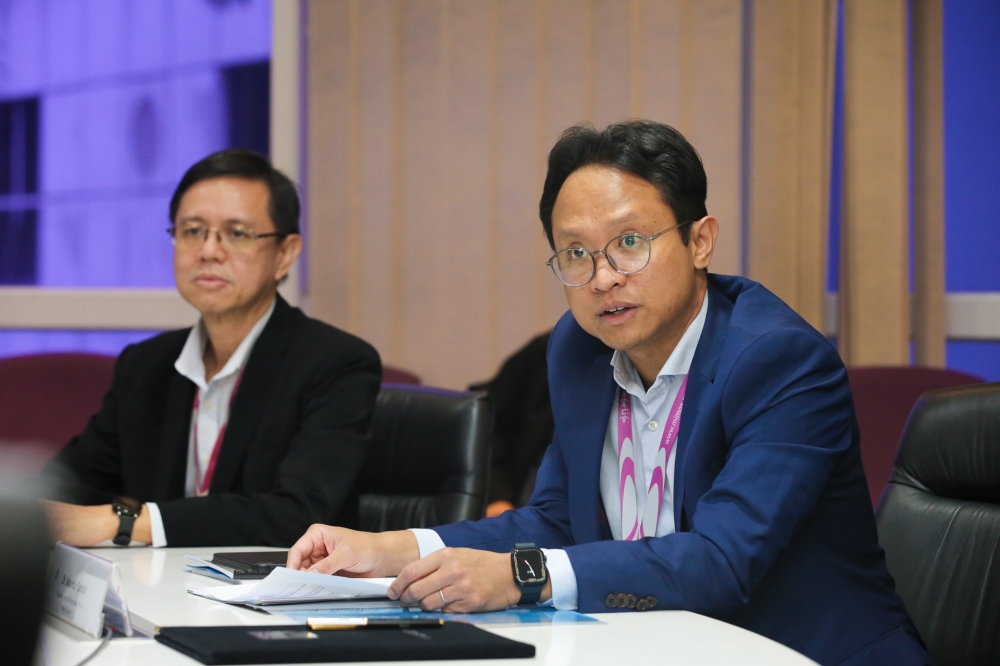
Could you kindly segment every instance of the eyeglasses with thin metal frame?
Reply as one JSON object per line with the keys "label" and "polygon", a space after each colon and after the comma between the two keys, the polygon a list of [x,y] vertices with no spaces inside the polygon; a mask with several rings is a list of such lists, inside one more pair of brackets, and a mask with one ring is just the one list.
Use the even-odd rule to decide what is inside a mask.
{"label": "eyeglasses with thin metal frame", "polygon": [[212,229],[205,225],[196,223],[194,224],[183,224],[179,227],[175,225],[168,228],[167,233],[171,236],[173,245],[189,250],[198,249],[206,242],[210,233],[214,232],[220,245],[230,250],[239,251],[245,251],[252,247],[256,240],[269,237],[282,238],[287,235],[280,232],[257,233],[252,228],[239,224],[228,225],[222,229]]}
{"label": "eyeglasses with thin metal frame", "polygon": [[669,232],[687,225],[696,220],[690,220],[649,236],[634,232],[627,232],[611,239],[602,250],[590,251],[582,247],[571,247],[556,252],[545,262],[561,282],[568,287],[581,287],[589,283],[596,274],[596,255],[603,254],[613,269],[622,274],[629,275],[640,272],[648,265],[651,255],[651,241]]}

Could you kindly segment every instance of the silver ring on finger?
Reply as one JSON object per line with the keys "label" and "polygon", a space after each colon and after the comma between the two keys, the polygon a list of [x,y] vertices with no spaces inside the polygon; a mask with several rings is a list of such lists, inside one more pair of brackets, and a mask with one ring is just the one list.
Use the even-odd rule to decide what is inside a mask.
{"label": "silver ring on finger", "polygon": [[446,606],[448,602],[447,601],[443,593],[443,589],[439,589],[439,593],[442,603],[442,607]]}

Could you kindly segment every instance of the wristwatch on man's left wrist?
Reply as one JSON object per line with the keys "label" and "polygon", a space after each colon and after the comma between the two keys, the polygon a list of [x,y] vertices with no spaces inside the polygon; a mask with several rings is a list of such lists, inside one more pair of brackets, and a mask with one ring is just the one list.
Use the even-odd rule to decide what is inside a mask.
{"label": "wristwatch on man's left wrist", "polygon": [[548,580],[548,575],[545,556],[541,549],[535,547],[535,543],[520,543],[515,545],[511,553],[512,570],[515,583],[521,590],[519,605],[538,603],[543,588]]}
{"label": "wristwatch on man's left wrist", "polygon": [[141,513],[143,504],[134,498],[126,497],[116,497],[112,502],[112,510],[118,515],[120,520],[117,535],[113,538],[113,543],[120,546],[129,546],[135,522]]}

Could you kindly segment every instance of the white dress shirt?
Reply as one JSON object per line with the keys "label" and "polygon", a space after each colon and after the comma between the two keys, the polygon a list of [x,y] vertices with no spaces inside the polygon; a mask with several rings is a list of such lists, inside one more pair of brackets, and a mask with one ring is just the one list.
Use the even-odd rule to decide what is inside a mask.
{"label": "white dress shirt", "polygon": [[[648,390],[644,389],[640,376],[626,353],[617,350],[611,359],[616,383],[631,396],[633,432],[638,431],[638,440],[642,444],[634,449],[637,495],[637,512],[640,522],[644,509],[646,491],[655,465],[656,456],[673,402],[690,367],[707,318],[708,297],[707,292],[699,312],[688,327]],[[600,492],[613,538],[621,541],[621,499],[619,493],[619,465],[617,445],[617,403],[609,414],[600,470]],[[552,589],[552,603],[558,610],[575,610],[578,605],[577,580],[568,556],[562,549],[544,549]],[[662,503],[655,536],[659,537],[674,533],[674,471],[677,447],[675,443],[667,462]],[[431,529],[414,529],[421,558],[446,546],[437,534]]]}
{"label": "white dress shirt", "polygon": [[[273,313],[276,300],[253,327],[221,370],[207,382],[205,377],[204,354],[209,339],[202,319],[191,331],[174,366],[177,372],[195,384],[200,392],[200,402],[197,418],[192,420],[189,438],[185,487],[185,497],[197,497],[198,470],[207,471],[219,433],[228,421],[230,403],[234,388],[254,345]],[[150,517],[153,547],[165,547],[167,543],[161,515],[156,504],[150,502],[145,505]]]}

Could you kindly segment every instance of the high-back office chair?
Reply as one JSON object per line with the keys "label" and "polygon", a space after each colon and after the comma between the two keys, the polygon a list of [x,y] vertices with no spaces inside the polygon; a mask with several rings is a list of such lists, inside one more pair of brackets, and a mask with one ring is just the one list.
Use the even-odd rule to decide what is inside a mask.
{"label": "high-back office chair", "polygon": [[491,403],[484,393],[455,392],[438,389],[385,384],[378,395],[372,421],[373,440],[360,479],[359,528],[368,531],[381,531],[440,525],[467,519],[478,519],[484,515],[489,471],[489,443],[493,417]]}
{"label": "high-back office chair", "polygon": [[103,398],[111,385],[115,359],[110,356],[85,353],[44,353],[0,359],[0,447],[7,449],[21,449],[26,473],[35,472],[74,436],[80,432],[89,420],[99,409]]}
{"label": "high-back office chair", "polygon": [[879,540],[886,553],[886,562],[901,597],[935,663],[942,666],[1000,665],[1000,382],[936,391],[923,396],[914,409],[901,441],[893,475],[876,513]]}
{"label": "high-back office chair", "polygon": [[890,478],[900,438],[914,404],[921,395],[928,391],[983,382],[980,377],[953,370],[921,367],[849,367],[848,372],[861,434],[861,447],[862,461],[869,487],[872,505],[876,506]]}

